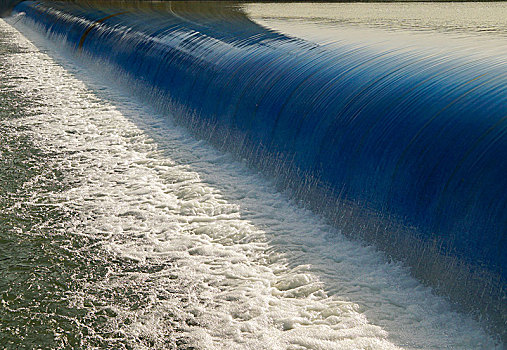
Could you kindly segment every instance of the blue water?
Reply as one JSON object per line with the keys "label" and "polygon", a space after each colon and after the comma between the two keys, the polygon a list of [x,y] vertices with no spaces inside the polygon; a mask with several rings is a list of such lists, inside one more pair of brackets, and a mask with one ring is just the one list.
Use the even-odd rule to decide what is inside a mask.
{"label": "blue water", "polygon": [[507,64],[504,53],[478,56],[415,45],[382,46],[348,41],[325,45],[276,32],[254,22],[235,4],[195,5],[175,3],[163,11],[152,11],[149,5],[128,8],[80,3],[51,3],[24,1],[14,9],[52,38],[65,41],[77,53],[111,65],[134,80],[152,103],[163,109],[176,110],[179,121],[216,145],[247,158],[252,165],[276,177],[282,187],[288,187],[311,207],[339,225],[350,225],[352,235],[375,244],[394,258],[405,261],[419,278],[468,306],[470,310],[491,319],[501,329],[506,317],[505,292],[506,271],[507,193]]}

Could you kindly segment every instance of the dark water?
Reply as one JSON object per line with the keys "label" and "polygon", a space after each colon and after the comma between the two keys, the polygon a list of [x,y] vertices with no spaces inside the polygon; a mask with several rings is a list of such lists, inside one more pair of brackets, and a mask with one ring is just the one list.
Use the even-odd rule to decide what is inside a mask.
{"label": "dark water", "polygon": [[[1,98],[0,113],[0,177],[1,181],[0,194],[0,290],[2,301],[0,312],[0,342],[5,349],[22,349],[77,347],[82,344],[90,329],[99,328],[107,314],[100,315],[94,314],[92,300],[80,306],[70,306],[72,297],[81,291],[84,283],[104,273],[100,260],[80,249],[91,243],[89,239],[69,235],[66,230],[77,215],[75,209],[55,198],[55,194],[69,189],[73,185],[65,182],[61,161],[66,155],[37,142],[33,133],[37,132],[23,121],[35,114],[35,109],[43,103],[35,91],[32,96],[16,91],[16,84],[27,77],[9,75],[7,59],[15,55],[30,55],[26,48],[17,46],[11,33],[2,31],[0,45],[0,94]],[[105,344],[97,340],[96,345]]]}
{"label": "dark water", "polygon": [[[50,194],[66,189],[61,172],[55,169],[59,157],[50,150],[39,148],[32,140],[29,128],[23,125],[23,121],[40,101],[15,91],[14,86],[21,77],[6,77],[5,59],[12,55],[26,53],[22,48],[17,47],[9,33],[1,32],[0,63],[2,75],[0,79],[0,94],[1,98],[0,113],[1,128],[0,137],[0,176],[2,185],[0,189],[0,289],[3,304],[0,310],[0,341],[5,348],[36,348],[40,343],[56,347],[62,344],[79,344],[77,328],[67,316],[77,314],[86,315],[86,310],[68,308],[66,294],[79,288],[79,280],[87,277],[78,268],[86,261],[70,250],[83,243],[78,240],[71,240],[61,232],[72,216],[72,211],[52,202]],[[94,273],[88,270],[85,274]]]}
{"label": "dark water", "polygon": [[[80,179],[70,175],[76,171],[69,163],[73,157],[73,153],[54,146],[38,134],[39,127],[37,117],[52,102],[40,95],[41,87],[32,83],[32,89],[23,91],[19,87],[20,83],[34,78],[25,76],[23,69],[13,71],[13,57],[24,57],[28,59],[37,52],[35,48],[17,44],[18,39],[13,31],[7,31],[1,26],[0,31],[0,294],[0,348],[5,349],[63,349],[96,348],[133,349],[133,345],[150,347],[156,344],[165,344],[164,348],[174,348],[173,338],[154,340],[127,336],[111,325],[111,320],[117,318],[117,314],[110,306],[118,303],[129,309],[143,308],[147,303],[147,291],[129,290],[128,286],[112,285],[101,288],[89,288],[90,284],[98,282],[117,271],[121,274],[143,270],[122,259],[104,258],[104,252],[96,243],[101,241],[101,237],[87,236],[86,219],[87,213],[80,204],[68,202],[64,193],[82,185]],[[118,322],[127,325],[135,321],[126,317]],[[55,65],[53,61],[45,61],[48,66]]]}

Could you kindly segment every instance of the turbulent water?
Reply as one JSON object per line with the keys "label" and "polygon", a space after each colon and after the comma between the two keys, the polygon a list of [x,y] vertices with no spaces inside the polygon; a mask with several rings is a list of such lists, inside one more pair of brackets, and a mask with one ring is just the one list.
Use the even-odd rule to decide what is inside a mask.
{"label": "turbulent water", "polygon": [[453,310],[453,306],[410,277],[405,267],[389,261],[374,249],[345,239],[340,231],[275,190],[274,184],[231,156],[219,152],[173,124],[171,116],[161,115],[121,89],[66,57],[63,52],[25,27],[23,31],[34,43],[0,19],[0,344],[7,349],[59,348],[174,349],[489,349],[503,347],[474,320]]}

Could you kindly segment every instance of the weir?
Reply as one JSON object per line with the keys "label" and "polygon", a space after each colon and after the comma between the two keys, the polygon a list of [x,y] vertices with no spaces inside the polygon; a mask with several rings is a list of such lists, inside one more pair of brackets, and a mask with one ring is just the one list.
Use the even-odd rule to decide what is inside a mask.
{"label": "weir", "polygon": [[505,341],[507,316],[506,294],[507,166],[507,66],[506,53],[484,57],[403,45],[383,49],[362,43],[337,42],[332,45],[324,45],[278,33],[253,22],[236,3],[59,2],[23,1],[13,9],[23,21],[55,40],[61,40],[75,53],[113,69],[134,86],[139,94],[218,147],[243,157],[255,167],[276,178],[278,182],[315,211],[325,216],[347,235],[375,245],[390,257],[405,262],[415,276],[490,324]]}

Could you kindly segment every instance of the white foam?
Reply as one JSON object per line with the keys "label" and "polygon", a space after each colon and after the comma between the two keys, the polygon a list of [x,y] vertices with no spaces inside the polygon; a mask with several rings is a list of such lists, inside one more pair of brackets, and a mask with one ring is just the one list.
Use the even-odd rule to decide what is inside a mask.
{"label": "white foam", "polygon": [[[450,305],[413,279],[401,265],[390,263],[373,249],[348,240],[317,216],[299,207],[276,191],[269,181],[232,158],[193,138],[184,130],[174,125],[169,116],[161,116],[99,76],[72,62],[63,52],[20,23],[15,24],[43,51],[38,51],[19,33],[17,45],[31,49],[10,57],[9,75],[22,78],[15,89],[39,101],[34,114],[19,121],[31,128],[35,140],[49,149],[61,154],[62,169],[72,187],[64,193],[55,193],[56,198],[81,212],[69,234],[86,235],[95,238],[106,260],[124,259],[129,269],[124,271],[113,270],[101,280],[89,284],[88,289],[116,290],[123,287],[125,300],[135,291],[144,298],[143,308],[117,302],[109,306],[118,314],[110,320],[112,328],[138,348],[163,348],[179,340],[202,349],[425,349],[445,348],[462,349],[495,348],[494,341],[470,318],[452,311]],[[9,30],[5,22],[0,21],[3,30]]]}

